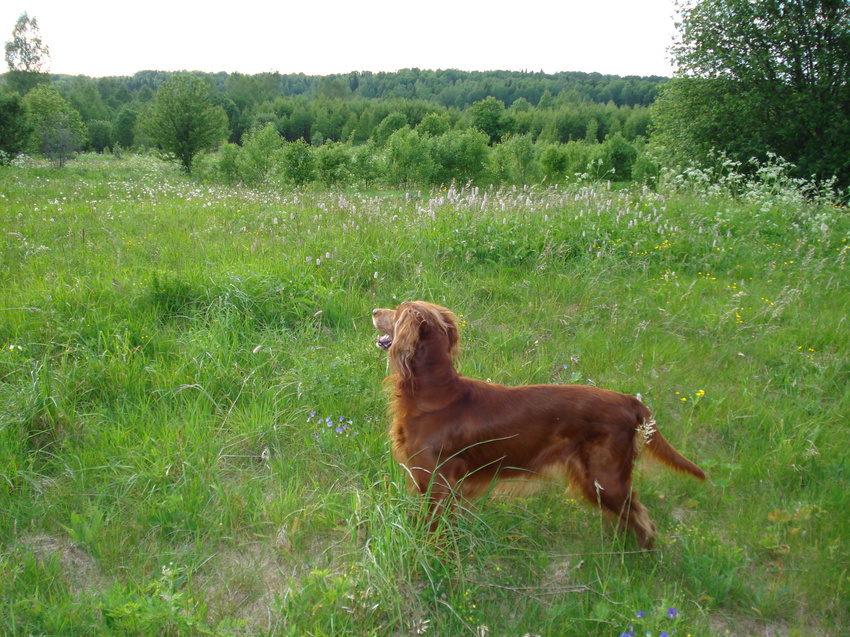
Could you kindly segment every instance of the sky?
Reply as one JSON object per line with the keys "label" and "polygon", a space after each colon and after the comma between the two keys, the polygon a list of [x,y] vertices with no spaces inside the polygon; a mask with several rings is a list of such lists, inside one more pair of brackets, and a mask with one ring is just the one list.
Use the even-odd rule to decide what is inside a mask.
{"label": "sky", "polygon": [[94,77],[130,75],[142,70],[260,73],[270,71],[324,75],[357,71],[395,71],[401,68],[561,72],[578,71],[620,75],[672,75],[667,50],[675,33],[673,0],[430,0],[426,3],[397,0],[243,0],[232,2],[195,2],[156,0],[125,2],[118,0],[1,0],[0,5],[0,38],[9,41],[17,18],[24,12],[37,19],[44,44],[50,48],[50,72]]}

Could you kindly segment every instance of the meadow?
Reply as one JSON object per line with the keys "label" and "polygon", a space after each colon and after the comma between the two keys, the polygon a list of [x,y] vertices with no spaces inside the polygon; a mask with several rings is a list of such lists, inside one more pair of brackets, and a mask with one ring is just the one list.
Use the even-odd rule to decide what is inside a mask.
{"label": "meadow", "polygon": [[[778,161],[747,175],[690,170],[665,174],[654,188],[593,183],[501,189],[458,185],[429,191],[286,190],[227,187],[190,178],[154,157],[126,156],[83,155],[60,172],[31,159],[0,170],[0,633],[7,635],[576,635],[845,635],[850,627],[848,480],[850,353],[850,215],[828,191],[791,179]],[[649,553],[562,487],[524,499],[490,499],[473,505],[429,539],[420,499],[407,495],[403,471],[388,457],[384,354],[376,347],[370,312],[411,298],[451,307],[461,317],[461,373],[508,384],[580,382],[643,396],[668,440],[709,474],[705,484],[648,463],[638,468],[636,487],[661,532],[658,549]]]}

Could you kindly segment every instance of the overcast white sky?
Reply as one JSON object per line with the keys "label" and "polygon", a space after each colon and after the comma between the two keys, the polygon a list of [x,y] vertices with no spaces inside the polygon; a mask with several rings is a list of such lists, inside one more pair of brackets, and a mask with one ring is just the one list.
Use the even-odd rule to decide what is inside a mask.
{"label": "overcast white sky", "polygon": [[50,72],[90,76],[131,75],[140,70],[189,70],[253,73],[272,71],[318,75],[356,71],[394,71],[402,68],[479,70],[580,71],[622,75],[672,75],[667,50],[675,33],[673,0],[431,0],[427,3],[398,0],[247,0],[224,2],[85,0],[1,0],[0,5],[0,38],[9,41],[16,20],[24,11],[38,20],[44,43],[51,49]]}

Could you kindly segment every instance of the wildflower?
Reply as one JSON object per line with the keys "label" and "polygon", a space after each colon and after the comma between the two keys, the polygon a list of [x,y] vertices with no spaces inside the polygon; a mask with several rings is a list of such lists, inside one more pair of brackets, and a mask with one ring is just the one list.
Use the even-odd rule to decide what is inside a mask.
{"label": "wildflower", "polygon": [[676,608],[672,607],[668,609],[667,614],[669,619],[675,619],[678,617],[679,613]]}
{"label": "wildflower", "polygon": [[636,613],[636,618],[640,619],[641,618],[645,617],[646,613],[644,613],[646,612],[641,610]]}

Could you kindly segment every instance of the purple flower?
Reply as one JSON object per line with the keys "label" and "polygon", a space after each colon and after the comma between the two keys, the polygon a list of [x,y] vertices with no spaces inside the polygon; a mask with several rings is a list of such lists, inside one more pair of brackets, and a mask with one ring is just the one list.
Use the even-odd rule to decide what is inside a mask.
{"label": "purple flower", "polygon": [[676,619],[679,613],[676,608],[672,607],[668,609],[667,614],[669,619]]}
{"label": "purple flower", "polygon": [[335,428],[336,433],[341,434],[345,431],[344,430],[343,428],[338,426],[338,427]]}
{"label": "purple flower", "polygon": [[659,633],[659,637],[669,637],[669,633],[666,631],[662,631]]}
{"label": "purple flower", "polygon": [[645,617],[645,612],[641,610],[636,613],[636,618],[640,619],[641,618]]}

